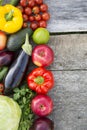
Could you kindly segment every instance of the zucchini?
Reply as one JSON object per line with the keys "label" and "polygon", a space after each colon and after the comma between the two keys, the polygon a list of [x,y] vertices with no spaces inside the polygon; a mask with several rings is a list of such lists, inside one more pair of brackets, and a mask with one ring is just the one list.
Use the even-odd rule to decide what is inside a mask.
{"label": "zucchini", "polygon": [[18,4],[20,0],[11,0],[9,4],[13,5],[14,6],[18,5]]}
{"label": "zucchini", "polygon": [[33,34],[33,33],[32,29],[28,28],[25,28],[9,36],[7,43],[7,49],[10,51],[15,51],[20,49],[24,42],[25,41],[26,33],[28,33],[29,37]]}

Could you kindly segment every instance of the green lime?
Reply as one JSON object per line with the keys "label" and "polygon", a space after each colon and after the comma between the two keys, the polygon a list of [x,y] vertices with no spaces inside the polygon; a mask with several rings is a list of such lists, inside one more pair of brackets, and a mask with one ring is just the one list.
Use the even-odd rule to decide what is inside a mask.
{"label": "green lime", "polygon": [[37,28],[34,32],[32,37],[34,42],[37,44],[46,44],[49,40],[50,36],[49,31],[45,28],[39,27],[41,28]]}

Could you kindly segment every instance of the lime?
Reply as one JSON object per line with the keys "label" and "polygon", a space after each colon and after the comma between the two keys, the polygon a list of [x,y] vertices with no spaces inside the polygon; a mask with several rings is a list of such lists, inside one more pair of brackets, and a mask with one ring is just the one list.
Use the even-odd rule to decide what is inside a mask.
{"label": "lime", "polygon": [[34,32],[32,37],[34,42],[37,44],[46,44],[49,40],[50,36],[49,31],[45,28],[39,27],[41,28],[37,28]]}

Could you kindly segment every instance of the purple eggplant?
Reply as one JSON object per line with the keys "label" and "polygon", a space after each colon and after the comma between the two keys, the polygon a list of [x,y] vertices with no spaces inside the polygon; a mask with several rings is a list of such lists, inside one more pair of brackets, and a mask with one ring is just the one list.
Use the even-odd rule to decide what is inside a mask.
{"label": "purple eggplant", "polygon": [[37,118],[34,122],[32,126],[29,130],[54,130],[54,122],[50,119],[46,117],[40,117],[38,118]]}
{"label": "purple eggplant", "polygon": [[2,51],[1,53],[0,51],[0,67],[9,65],[12,61],[13,59],[13,55],[14,57],[13,52],[6,51]]}
{"label": "purple eggplant", "polygon": [[17,58],[18,59],[15,59],[11,66],[11,67],[8,72],[5,78],[5,83],[4,81],[5,86],[5,90],[4,93],[7,94],[5,93],[10,94],[8,93],[12,92],[13,88],[18,87],[22,80],[26,70],[28,64],[29,58],[32,52],[32,47],[29,43],[28,34],[26,34],[26,39],[24,45],[23,44],[22,49],[19,54]]}

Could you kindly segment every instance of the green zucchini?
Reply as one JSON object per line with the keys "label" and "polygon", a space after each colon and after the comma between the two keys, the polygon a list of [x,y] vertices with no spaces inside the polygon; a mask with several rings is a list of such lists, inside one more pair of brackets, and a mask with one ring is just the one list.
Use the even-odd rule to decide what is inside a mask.
{"label": "green zucchini", "polygon": [[4,66],[5,67],[0,67],[0,82],[4,79],[8,71],[8,67]]}
{"label": "green zucchini", "polygon": [[7,49],[10,51],[15,51],[20,49],[24,42],[26,37],[26,33],[28,33],[29,37],[33,34],[33,33],[32,29],[29,28],[25,28],[9,36],[7,43]]}
{"label": "green zucchini", "polygon": [[20,0],[10,0],[10,3],[8,3],[14,6],[18,5],[18,4]]}

